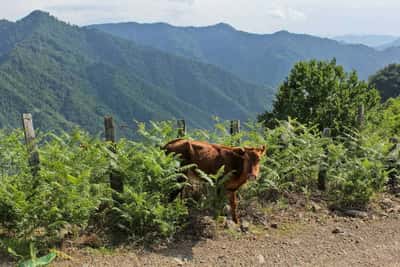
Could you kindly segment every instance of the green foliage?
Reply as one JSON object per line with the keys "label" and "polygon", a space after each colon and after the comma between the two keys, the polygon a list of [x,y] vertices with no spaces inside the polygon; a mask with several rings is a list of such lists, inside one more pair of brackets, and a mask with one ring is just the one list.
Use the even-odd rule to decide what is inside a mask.
{"label": "green foliage", "polygon": [[258,118],[262,121],[266,121],[269,126],[274,125],[276,119],[281,120],[285,120],[289,117],[296,118],[300,123],[311,125],[317,125],[320,130],[327,128],[331,128],[336,136],[347,127],[352,127],[356,125],[356,118],[359,105],[363,104],[367,115],[371,112],[375,111],[379,102],[379,95],[377,91],[366,83],[358,80],[356,72],[346,73],[342,67],[337,65],[335,60],[328,62],[312,60],[307,62],[298,62],[291,71],[288,77],[280,87],[271,112],[266,112]]}
{"label": "green foliage", "polygon": [[[38,176],[33,176],[27,163],[28,157],[27,152],[19,153],[24,150],[22,146],[22,132],[15,132],[10,135],[0,134],[6,142],[12,142],[14,148],[10,147],[8,153],[15,156],[10,158],[2,170],[0,194],[0,228],[13,235],[14,239],[18,240],[22,244],[32,240],[39,246],[54,242],[63,238],[64,229],[70,225],[74,225],[80,228],[85,228],[91,215],[95,212],[102,200],[110,195],[107,177],[108,165],[102,143],[97,139],[92,139],[86,134],[77,131],[70,135],[64,134],[61,138],[52,134],[45,137],[40,147],[41,166]],[[81,143],[85,148],[80,147]]]}
{"label": "green foliage", "polygon": [[256,196],[263,200],[276,199],[281,193],[298,192],[308,194],[318,192],[318,180],[321,169],[325,169],[327,173],[326,187],[325,195],[333,207],[342,208],[365,208],[375,193],[383,190],[388,177],[388,173],[385,164],[385,156],[386,147],[384,143],[373,142],[376,137],[347,130],[351,134],[346,134],[334,139],[321,137],[319,132],[314,128],[309,128],[293,120],[280,122],[274,129],[266,131],[268,155],[261,171],[261,176],[256,183],[251,184],[243,193],[247,199]]}
{"label": "green foliage", "polygon": [[225,182],[232,178],[233,172],[230,172],[224,175],[224,167],[221,167],[216,174],[207,174],[197,168],[195,171],[198,176],[204,183],[203,187],[200,189],[201,193],[200,199],[195,200],[195,208],[201,211],[204,211],[213,214],[215,218],[221,215],[223,210],[226,203],[226,192],[224,186]]}
{"label": "green foliage", "polygon": [[303,34],[296,34],[285,31],[281,31],[271,34],[255,34],[238,31],[229,25],[221,23],[216,25],[199,28],[188,27],[178,27],[162,23],[148,24],[142,24],[134,23],[118,23],[94,25],[88,27],[99,29],[103,31],[135,42],[143,45],[157,48],[166,52],[215,65],[232,73],[243,79],[257,84],[270,86],[274,87],[281,83],[295,63],[299,61],[312,59],[325,60],[335,57],[338,61],[348,71],[355,69],[364,80],[382,66],[391,63],[399,58],[400,50],[395,48],[384,51],[378,51],[372,48],[361,45],[348,45],[324,38]]}
{"label": "green foliage", "polygon": [[381,192],[387,182],[388,172],[385,165],[384,151],[384,147],[382,143],[377,143],[371,144],[368,139],[368,136],[364,136],[356,132],[351,132],[344,137],[344,142],[328,144],[328,164],[328,196],[333,204],[340,207],[355,208],[365,208],[371,198],[377,192]]}
{"label": "green foliage", "polygon": [[[223,176],[223,167],[215,174],[206,174],[200,171],[196,171],[203,184],[200,198],[194,202],[189,199],[177,199],[170,201],[171,194],[185,187],[194,186],[185,174],[189,169],[194,170],[195,165],[182,166],[177,155],[166,153],[160,148],[177,134],[172,122],[161,123],[139,124],[138,131],[139,141],[120,140],[115,146],[116,153],[110,151],[110,145],[79,130],[66,134],[57,135],[49,133],[39,138],[40,169],[37,176],[33,176],[28,163],[28,156],[21,131],[0,131],[0,183],[0,244],[2,249],[24,257],[30,254],[29,244],[37,245],[40,256],[49,253],[47,249],[61,241],[69,234],[76,235],[98,225],[99,220],[107,222],[99,226],[112,236],[122,233],[123,240],[135,242],[152,242],[173,237],[185,224],[189,207],[219,215],[226,202],[224,188],[225,181],[231,177],[230,173]],[[274,129],[265,129],[261,123],[243,123],[241,132],[235,136],[230,136],[228,123],[218,121],[214,131],[199,130],[187,133],[194,138],[228,145],[240,141],[243,146],[267,146],[267,155],[261,159],[261,177],[241,189],[242,199],[276,200],[279,195],[292,192],[303,193],[308,196],[317,193],[327,199],[333,208],[365,208],[376,193],[384,190],[389,171],[386,162],[388,143],[381,140],[382,136],[369,125],[360,132],[348,128],[335,138],[322,137],[317,127],[310,127],[295,120],[287,121],[279,121]],[[124,183],[124,193],[111,192],[109,178],[111,172],[120,176]],[[389,118],[397,113],[396,108],[388,106],[384,114],[386,128],[396,133],[396,127]],[[326,173],[326,191],[318,192],[318,177],[322,168]]]}
{"label": "green foliage", "polygon": [[400,64],[391,64],[380,70],[369,78],[369,82],[379,90],[383,101],[385,101],[390,98],[394,98],[400,95]]}
{"label": "green foliage", "polygon": [[320,137],[318,131],[314,128],[308,128],[294,120],[280,122],[278,126],[273,129],[266,131],[265,138],[267,145],[267,156],[263,159],[260,179],[249,187],[251,193],[261,198],[270,198],[271,190],[279,192],[294,192],[315,191],[317,187],[318,176],[320,165],[324,157],[323,144],[327,141]]}
{"label": "green foliage", "polygon": [[[0,132],[1,169],[0,178],[2,185],[0,189],[0,232],[8,235],[0,234],[2,249],[10,248],[22,255],[28,254],[27,244],[34,241],[41,252],[47,247],[60,241],[68,234],[77,234],[81,231],[85,231],[96,216],[101,205],[113,209],[114,218],[106,218],[128,234],[124,237],[134,240],[155,241],[155,237],[160,238],[170,237],[182,226],[182,222],[187,213],[187,209],[182,201],[169,202],[169,196],[172,191],[179,189],[186,184],[177,182],[177,179],[187,167],[181,166],[174,155],[166,155],[159,147],[149,143],[142,143],[122,140],[116,144],[117,154],[110,152],[108,144],[77,129],[71,135],[65,134],[60,135],[48,134],[40,138],[39,152],[41,161],[40,170],[37,176],[33,176],[28,163],[28,155],[22,141],[24,136],[18,131],[10,133]],[[109,181],[110,171],[116,171],[124,180],[125,190],[116,203],[113,199]]]}
{"label": "green foliage", "polygon": [[400,138],[400,98],[390,98],[384,103],[380,106],[376,113],[371,116],[367,122],[362,134],[368,135],[370,140],[377,143],[383,143],[387,144],[390,138]]}
{"label": "green foliage", "polygon": [[176,200],[169,203],[169,196],[172,192],[181,188],[187,183],[178,183],[178,177],[183,176],[182,172],[185,168],[182,168],[174,155],[166,155],[164,151],[160,150],[159,146],[151,145],[123,140],[121,140],[116,147],[118,152],[115,156],[115,164],[113,168],[117,170],[124,178],[124,192],[119,197],[120,206],[118,203],[114,208],[117,215],[113,220],[119,229],[128,235],[130,240],[154,240],[161,237],[165,238],[173,235],[181,225],[184,217],[188,214],[183,202]]}
{"label": "green foliage", "polygon": [[[147,47],[139,46],[132,42],[123,40],[93,29],[81,28],[64,23],[43,12],[37,11],[14,23],[9,22],[4,28],[0,28],[0,127],[18,127],[20,122],[20,114],[27,111],[33,113],[36,128],[44,130],[71,130],[76,124],[94,134],[102,130],[102,117],[107,114],[112,114],[118,126],[127,125],[131,128],[134,119],[142,121],[182,118],[199,127],[210,127],[212,122],[209,118],[213,115],[243,119],[254,116],[265,108],[264,102],[268,97],[263,90],[213,66],[174,56]],[[132,138],[134,132],[125,127],[121,133]]]}
{"label": "green foliage", "polygon": [[18,258],[22,258],[19,263],[17,267],[29,267],[46,266],[50,264],[57,256],[57,254],[53,252],[39,258],[37,258],[37,253],[36,248],[35,248],[33,243],[31,241],[30,246],[30,259],[28,260],[23,260],[24,257],[18,254],[10,248],[8,249],[10,253],[11,254]]}

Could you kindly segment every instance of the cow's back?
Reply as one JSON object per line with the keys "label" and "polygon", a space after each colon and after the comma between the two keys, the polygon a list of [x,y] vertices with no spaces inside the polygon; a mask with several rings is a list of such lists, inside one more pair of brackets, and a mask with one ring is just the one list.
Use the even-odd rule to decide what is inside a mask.
{"label": "cow's back", "polygon": [[190,153],[191,157],[190,161],[198,166],[198,168],[205,172],[209,174],[213,174],[217,173],[219,169],[223,164],[220,153],[220,149],[213,145],[206,143],[196,141],[192,141],[190,144]]}
{"label": "cow's back", "polygon": [[235,170],[238,174],[242,172],[243,166],[243,159],[236,153],[233,150],[223,146],[197,141],[192,141],[181,139],[177,139],[168,143],[165,148],[169,153],[173,152],[180,155],[181,158],[184,162],[184,164],[188,164],[193,163],[197,165],[199,169],[209,174],[213,174],[217,173],[219,169],[223,166],[225,166],[225,173]]}

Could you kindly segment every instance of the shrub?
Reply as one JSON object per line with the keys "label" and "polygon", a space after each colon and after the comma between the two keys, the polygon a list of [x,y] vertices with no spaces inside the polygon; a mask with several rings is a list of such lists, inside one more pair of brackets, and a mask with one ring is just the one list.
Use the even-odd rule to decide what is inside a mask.
{"label": "shrub", "polygon": [[[9,155],[19,155],[12,160],[8,160],[8,167],[3,167],[1,179],[2,187],[0,187],[0,208],[1,212],[0,227],[10,236],[21,244],[22,248],[15,249],[25,249],[28,243],[35,242],[38,246],[53,243],[63,238],[63,229],[69,225],[74,225],[82,229],[87,226],[89,218],[99,205],[102,199],[109,196],[108,183],[105,175],[107,171],[107,163],[102,144],[96,139],[92,139],[87,135],[77,131],[70,135],[64,134],[61,138],[50,134],[44,139],[40,149],[41,163],[39,174],[35,177],[31,174],[29,166],[27,166],[28,156],[21,142],[22,133],[18,132],[12,134],[3,139],[14,144],[8,151]],[[85,148],[80,147],[79,144],[85,144]]]}
{"label": "shrub", "polygon": [[317,186],[319,168],[320,163],[324,156],[323,144],[324,140],[319,137],[319,132],[312,128],[308,128],[294,120],[280,122],[276,128],[266,130],[265,134],[265,138],[267,145],[267,156],[263,159],[260,178],[256,184],[252,184],[250,190],[253,195],[257,195],[264,198],[269,196],[271,189],[282,193],[283,192],[295,191],[300,192],[315,190]]}
{"label": "shrub", "polygon": [[328,146],[328,195],[332,205],[344,208],[365,208],[371,198],[377,192],[383,191],[388,175],[385,164],[384,151],[384,145],[381,143],[370,144],[368,136],[364,136],[357,132],[352,132],[344,137],[338,142],[333,143]]}
{"label": "shrub", "polygon": [[183,220],[187,214],[187,210],[184,204],[180,199],[170,202],[170,194],[187,184],[178,182],[178,177],[182,176],[185,169],[181,167],[175,155],[167,155],[157,146],[130,141],[125,140],[121,140],[116,147],[118,152],[115,156],[114,168],[123,176],[124,182],[124,193],[120,195],[119,203],[114,208],[116,217],[112,219],[116,224],[119,229],[128,235],[130,240],[144,240],[148,241],[157,238],[162,238],[171,237],[182,225]]}

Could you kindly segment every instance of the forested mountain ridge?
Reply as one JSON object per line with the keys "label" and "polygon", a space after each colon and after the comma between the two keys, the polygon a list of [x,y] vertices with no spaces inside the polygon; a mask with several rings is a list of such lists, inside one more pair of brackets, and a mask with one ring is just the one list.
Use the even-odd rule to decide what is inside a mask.
{"label": "forested mountain ridge", "polygon": [[171,55],[152,48],[141,46],[97,30],[77,27],[60,21],[44,12],[36,11],[18,22],[0,21],[0,127],[19,127],[21,112],[32,112],[35,118],[36,126],[43,129],[68,129],[78,124],[93,132],[100,131],[102,123],[101,118],[106,114],[112,114],[119,123],[130,123],[135,119],[140,121],[185,118],[194,126],[208,127],[211,122],[211,116],[215,115],[225,118],[247,119],[264,110],[272,98],[271,91],[241,80],[233,75],[221,70],[214,66]]}
{"label": "forested mountain ridge", "polygon": [[389,51],[378,51],[364,45],[344,44],[334,40],[303,34],[294,34],[286,31],[282,31],[271,34],[255,34],[239,31],[224,23],[206,27],[176,27],[164,23],[142,24],[132,23],[101,24],[88,26],[90,28],[96,28],[108,33],[172,53],[216,65],[248,81],[264,85],[276,86],[284,80],[294,63],[303,60],[313,59],[324,60],[330,60],[335,57],[339,65],[343,65],[347,71],[356,70],[362,79],[365,79],[387,64],[400,61],[400,49]]}

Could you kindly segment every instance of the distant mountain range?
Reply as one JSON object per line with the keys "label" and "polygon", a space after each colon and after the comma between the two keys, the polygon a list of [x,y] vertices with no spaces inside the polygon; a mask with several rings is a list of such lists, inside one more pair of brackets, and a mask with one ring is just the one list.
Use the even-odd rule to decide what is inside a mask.
{"label": "distant mountain range", "polygon": [[20,127],[20,115],[24,112],[33,112],[36,127],[43,129],[68,129],[79,125],[93,132],[101,131],[102,116],[111,113],[119,124],[132,124],[134,119],[139,121],[185,118],[192,126],[207,127],[212,124],[211,116],[215,115],[225,119],[244,119],[253,118],[267,108],[273,97],[270,89],[244,81],[218,67],[167,53],[122,39],[94,29],[82,28],[62,22],[44,12],[36,11],[16,22],[0,21],[0,127]]}
{"label": "distant mountain range", "polygon": [[384,50],[392,48],[396,48],[400,47],[400,38],[397,39],[391,42],[385,44],[378,47],[376,48],[379,50]]}
{"label": "distant mountain range", "polygon": [[60,21],[44,12],[36,11],[16,22],[0,20],[0,127],[19,127],[21,112],[33,112],[36,127],[43,129],[70,129],[78,124],[94,133],[100,131],[104,114],[112,114],[119,125],[131,124],[133,120],[145,121],[184,118],[194,127],[209,127],[212,123],[211,116],[218,116],[224,119],[250,119],[269,108],[273,99],[274,91],[297,61],[313,59],[328,60],[334,58],[348,70],[357,70],[361,78],[366,79],[387,64],[400,62],[400,48],[394,47],[379,51],[364,45],[349,45],[331,39],[302,34],[293,34],[285,31],[262,35],[243,32],[223,23],[206,27],[177,27],[162,23],[149,24],[125,23],[94,25],[83,27],[74,26]]}
{"label": "distant mountain range", "polygon": [[375,48],[379,48],[383,46],[385,46],[399,38],[400,37],[389,35],[340,35],[342,36],[337,36],[332,38],[332,39],[348,44],[362,44],[371,47]]}
{"label": "distant mountain range", "polygon": [[364,45],[350,45],[326,38],[321,38],[304,34],[295,34],[284,31],[277,32],[273,34],[252,34],[236,30],[231,26],[223,23],[206,27],[176,27],[164,23],[142,24],[134,23],[103,24],[87,26],[137,43],[159,49],[169,53],[215,65],[249,82],[276,87],[285,78],[295,62],[302,60],[312,59],[329,60],[336,57],[338,63],[344,66],[348,70],[356,70],[362,79],[366,79],[372,74],[386,65],[400,60],[400,49],[391,49],[383,51],[378,51]]}

